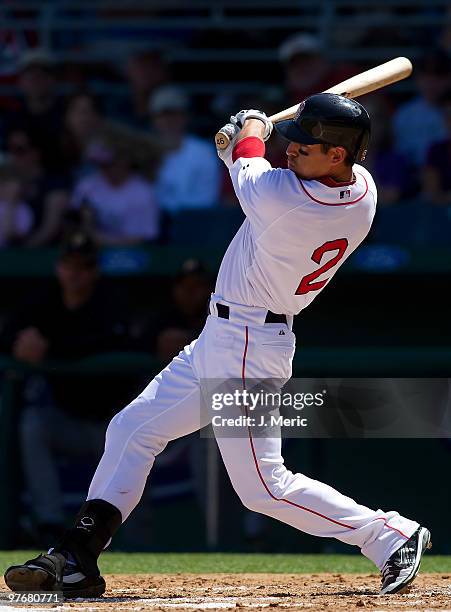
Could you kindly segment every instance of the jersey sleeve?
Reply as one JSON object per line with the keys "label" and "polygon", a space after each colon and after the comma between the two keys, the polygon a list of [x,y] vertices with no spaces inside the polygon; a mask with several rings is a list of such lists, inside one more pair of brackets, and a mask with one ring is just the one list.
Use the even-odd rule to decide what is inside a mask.
{"label": "jersey sleeve", "polygon": [[272,168],[271,164],[263,157],[238,157],[230,168],[230,174],[234,189],[243,211],[253,226],[263,229],[285,212],[289,210],[289,201],[292,197],[286,197],[295,188],[291,183],[290,171],[278,168]]}

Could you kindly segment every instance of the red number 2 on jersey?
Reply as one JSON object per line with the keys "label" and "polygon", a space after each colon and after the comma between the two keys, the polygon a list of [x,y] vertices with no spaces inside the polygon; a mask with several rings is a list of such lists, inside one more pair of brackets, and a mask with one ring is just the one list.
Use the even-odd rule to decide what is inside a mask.
{"label": "red number 2 on jersey", "polygon": [[324,254],[330,251],[337,251],[339,252],[317,270],[303,277],[295,293],[297,295],[303,295],[311,291],[316,291],[321,289],[327,283],[329,279],[321,280],[323,281],[313,282],[318,277],[336,265],[342,258],[349,244],[347,238],[341,238],[335,240],[326,242],[315,250],[312,255],[311,258],[315,263],[320,264]]}

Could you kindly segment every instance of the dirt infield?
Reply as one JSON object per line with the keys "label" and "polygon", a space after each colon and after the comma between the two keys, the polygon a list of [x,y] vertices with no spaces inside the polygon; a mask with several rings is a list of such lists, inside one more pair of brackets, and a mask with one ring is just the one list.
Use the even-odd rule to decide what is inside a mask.
{"label": "dirt infield", "polygon": [[[284,608],[292,610],[308,610],[314,612],[321,610],[338,611],[359,611],[366,608],[374,612],[396,610],[406,612],[433,610],[451,610],[451,574],[423,574],[418,577],[409,593],[402,595],[378,596],[379,577],[375,575],[315,574],[310,575],[294,574],[211,574],[207,575],[191,574],[150,575],[139,574],[135,575],[110,575],[106,576],[108,589],[103,599],[66,602],[55,609],[39,605],[39,610],[66,610],[73,612],[80,610],[93,612],[105,610],[118,611],[191,610],[220,610],[236,608]],[[10,611],[18,608],[3,608]]]}

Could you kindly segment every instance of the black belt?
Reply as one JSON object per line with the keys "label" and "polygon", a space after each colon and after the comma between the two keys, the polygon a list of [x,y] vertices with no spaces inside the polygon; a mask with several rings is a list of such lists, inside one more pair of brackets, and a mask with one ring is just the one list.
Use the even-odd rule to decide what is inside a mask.
{"label": "black belt", "polygon": [[[278,314],[268,311],[265,319],[265,323],[281,323],[288,324],[286,315],[282,314]],[[229,306],[220,303],[216,303],[218,317],[226,319],[230,319],[230,310]]]}

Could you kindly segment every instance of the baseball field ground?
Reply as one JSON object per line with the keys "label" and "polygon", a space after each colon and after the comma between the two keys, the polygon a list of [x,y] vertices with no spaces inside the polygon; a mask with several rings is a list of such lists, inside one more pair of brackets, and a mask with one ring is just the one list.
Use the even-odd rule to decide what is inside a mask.
{"label": "baseball field ground", "polygon": [[[379,576],[370,562],[357,555],[212,554],[163,554],[107,553],[101,557],[100,566],[107,582],[107,591],[101,599],[66,602],[56,608],[40,606],[33,610],[103,611],[143,611],[183,609],[187,610],[223,610],[237,608],[273,608],[316,611],[351,611],[366,608],[374,612],[396,610],[406,612],[433,610],[451,610],[451,556],[425,556],[421,573],[408,594],[388,596],[378,596]],[[0,552],[1,571],[8,566],[36,556],[36,551],[16,551],[12,552]],[[0,601],[0,610],[24,609],[8,605],[3,608]],[[7,587],[1,581],[0,590],[5,591]]]}

